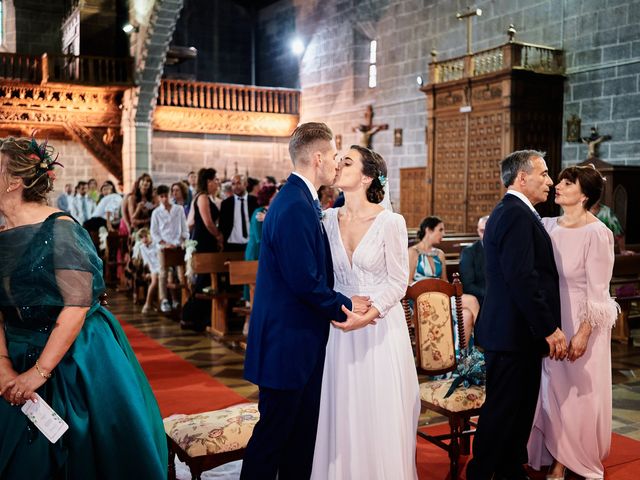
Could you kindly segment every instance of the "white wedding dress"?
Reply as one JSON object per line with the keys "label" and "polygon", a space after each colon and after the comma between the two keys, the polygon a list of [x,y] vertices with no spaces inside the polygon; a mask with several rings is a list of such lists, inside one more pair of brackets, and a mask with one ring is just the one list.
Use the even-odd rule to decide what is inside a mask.
{"label": "white wedding dress", "polygon": [[382,211],[374,221],[354,252],[351,266],[341,239],[337,217],[337,209],[328,209],[323,220],[331,246],[335,280],[334,289],[349,297],[356,295],[368,295],[381,314],[376,324],[347,333],[332,326],[328,341],[322,386],[319,422],[314,456],[312,478],[318,480],[374,480],[378,479],[401,480],[417,478],[415,459],[416,431],[420,407],[418,379],[404,313],[400,301],[404,295],[408,281],[407,233],[404,217],[386,210]]}

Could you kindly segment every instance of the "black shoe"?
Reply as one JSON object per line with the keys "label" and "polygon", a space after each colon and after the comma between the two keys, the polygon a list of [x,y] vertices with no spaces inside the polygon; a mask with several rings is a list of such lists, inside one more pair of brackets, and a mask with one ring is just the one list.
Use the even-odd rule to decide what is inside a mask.
{"label": "black shoe", "polygon": [[523,466],[507,473],[503,472],[496,472],[493,477],[493,480],[531,480]]}

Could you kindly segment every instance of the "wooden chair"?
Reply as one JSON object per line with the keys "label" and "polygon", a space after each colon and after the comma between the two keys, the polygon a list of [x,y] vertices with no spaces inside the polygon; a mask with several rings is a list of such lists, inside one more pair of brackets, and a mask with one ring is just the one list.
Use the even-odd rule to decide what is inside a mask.
{"label": "wooden chair", "polygon": [[218,274],[228,272],[227,262],[234,261],[240,261],[244,259],[244,252],[221,252],[219,253],[194,253],[192,259],[193,272],[196,274],[210,274],[211,278],[211,285],[209,293],[196,293],[196,298],[205,299],[210,299],[212,303],[211,320],[211,324],[210,329],[212,334],[223,337],[228,333],[227,318],[226,314],[229,299],[241,297],[241,293],[221,291]]}
{"label": "wooden chair", "polygon": [[640,304],[640,255],[616,255],[613,269],[613,273],[610,285],[611,294],[615,297],[616,301],[620,306],[621,310],[612,333],[612,340],[620,341],[632,346],[633,340],[630,334],[630,323],[632,306]]}
{"label": "wooden chair", "polygon": [[[456,273],[452,284],[439,279],[428,279],[422,280],[408,287],[404,301],[413,300],[413,323],[415,327],[417,364],[419,371],[431,376],[443,374],[455,370],[457,366],[453,314],[451,296],[455,297],[455,310],[458,320],[458,334],[460,350],[466,347],[461,305],[462,285]],[[444,398],[454,379],[428,381],[420,385],[421,403],[423,408],[434,411],[448,418],[451,433],[440,435],[431,435],[419,430],[418,435],[447,451],[450,459],[450,479],[458,479],[459,454],[469,455],[470,450],[470,437],[476,431],[471,429],[471,417],[478,415],[485,398],[485,387],[471,386],[467,388],[462,385],[455,389],[452,395]]]}

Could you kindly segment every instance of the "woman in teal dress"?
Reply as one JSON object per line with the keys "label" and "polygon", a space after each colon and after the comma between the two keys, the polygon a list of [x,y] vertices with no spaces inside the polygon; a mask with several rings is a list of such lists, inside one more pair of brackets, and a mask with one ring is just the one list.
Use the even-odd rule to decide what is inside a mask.
{"label": "woman in teal dress", "polygon": [[[161,416],[151,389],[117,320],[98,302],[105,289],[101,263],[86,231],[65,213],[46,206],[46,194],[52,190],[56,161],[51,157],[52,149],[33,140],[8,138],[0,141],[0,213],[6,218],[6,229],[0,232],[0,422],[0,479],[165,479],[167,475],[167,449]],[[55,444],[50,443],[21,411],[21,405],[35,398],[36,392],[70,427]]]}

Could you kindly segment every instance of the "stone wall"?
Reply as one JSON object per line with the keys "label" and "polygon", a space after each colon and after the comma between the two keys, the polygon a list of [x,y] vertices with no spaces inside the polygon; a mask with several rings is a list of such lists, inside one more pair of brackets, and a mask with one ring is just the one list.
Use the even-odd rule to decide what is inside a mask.
{"label": "stone wall", "polygon": [[[386,159],[390,167],[391,195],[395,202],[399,196],[399,168],[425,165],[427,155],[425,141],[426,114],[425,97],[418,89],[417,76],[422,76],[426,82],[431,49],[437,49],[440,59],[462,56],[466,51],[466,23],[456,20],[455,13],[466,8],[467,2],[443,0],[364,0],[356,2],[333,0],[314,2],[295,0],[297,32],[305,38],[308,45],[301,62],[302,113],[301,121],[325,120],[336,133],[343,135],[343,147],[356,142],[358,137],[351,129],[362,121],[366,104],[374,104],[375,123],[389,123],[390,130],[374,136],[374,146]],[[483,10],[483,15],[473,20],[473,50],[477,51],[502,44],[507,40],[505,31],[512,22],[518,31],[517,40],[565,49],[567,64],[567,78],[565,98],[565,118],[575,112],[582,120],[582,136],[588,136],[590,127],[597,125],[601,134],[611,134],[613,139],[601,147],[601,157],[613,163],[640,165],[640,0],[478,0],[475,5]],[[361,78],[361,48],[370,39],[378,40],[378,88],[363,90]],[[566,164],[586,159],[586,145],[564,143],[562,161]],[[403,146],[393,147],[393,128],[403,128]],[[283,0],[276,5],[287,5],[288,0]]]}
{"label": "stone wall", "polygon": [[287,177],[292,168],[288,153],[288,139],[259,137],[220,135],[187,134],[163,132],[154,132],[152,143],[152,165],[154,184],[169,183],[185,178],[189,171],[207,167],[215,168],[219,178],[223,179],[226,170],[227,176],[234,175],[237,166],[238,172],[244,174],[248,171],[250,176],[260,178],[266,175],[272,175],[279,179]]}
{"label": "stone wall", "polygon": [[64,2],[56,2],[48,0],[14,0],[15,16],[16,48],[17,53],[37,55],[44,53],[61,53],[61,27],[64,15]]}

